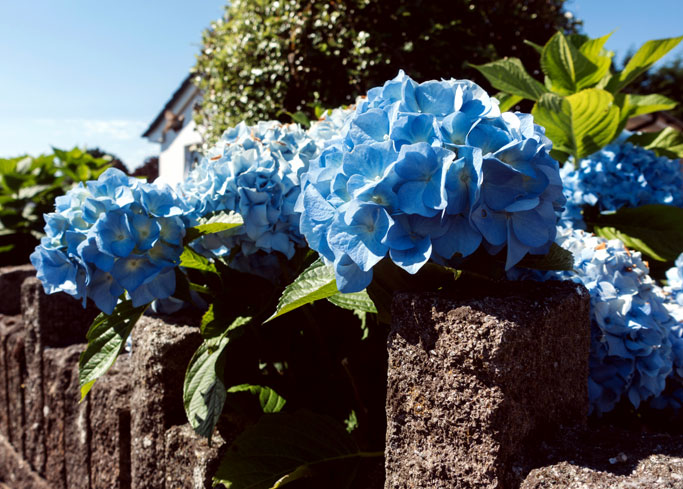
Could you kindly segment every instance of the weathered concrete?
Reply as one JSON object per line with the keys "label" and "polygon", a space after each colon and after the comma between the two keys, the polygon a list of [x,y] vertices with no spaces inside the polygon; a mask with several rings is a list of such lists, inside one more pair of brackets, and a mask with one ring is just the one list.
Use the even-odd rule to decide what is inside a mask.
{"label": "weathered concrete", "polygon": [[528,437],[559,423],[578,424],[585,422],[588,408],[587,387],[589,340],[589,298],[584,289],[569,282],[510,283],[494,291],[492,297],[464,299],[428,294],[399,294],[394,299],[392,314],[393,323],[388,342],[389,357],[387,401],[386,489],[435,488],[504,487],[510,478],[512,459],[522,451]]}
{"label": "weathered concrete", "polygon": [[25,279],[35,275],[36,272],[32,265],[28,264],[27,265],[4,267],[0,268],[0,314],[11,315],[15,315],[20,313],[21,304],[20,297],[22,284]]}
{"label": "weathered concrete", "polygon": [[119,357],[116,363],[107,373],[96,382],[88,395],[90,404],[90,480],[92,489],[131,489],[131,453],[130,449],[131,433],[131,381],[130,358],[125,355]]}
{"label": "weathered concrete", "polygon": [[75,344],[83,343],[87,331],[97,313],[93,307],[83,310],[82,303],[63,293],[49,295],[45,294],[41,283],[35,276],[24,280],[21,286],[21,309],[26,329],[26,354],[27,372],[32,381],[27,384],[26,397],[26,422],[31,428],[27,434],[26,457],[34,469],[41,475],[45,475],[46,465],[46,429],[43,412],[45,393],[43,377],[43,350],[50,347],[64,347]]}
{"label": "weathered concrete", "polygon": [[0,313],[0,434],[9,440],[10,436],[9,431],[9,404],[8,381],[9,360],[8,359],[9,353],[6,347],[6,343],[8,336],[20,326],[22,320],[21,316],[5,316]]}
{"label": "weathered concrete", "polygon": [[29,465],[23,458],[6,439],[6,438],[0,435],[0,483],[6,483],[6,487],[10,489],[51,489],[50,485],[33,471]]}
{"label": "weathered concrete", "polygon": [[24,347],[25,335],[23,324],[17,323],[7,330],[5,345],[7,373],[7,389],[9,441],[18,453],[24,456],[24,444],[26,432],[25,425],[25,384],[27,377]]}
{"label": "weathered concrete", "polygon": [[170,325],[162,320],[143,316],[134,328],[132,353],[133,373],[132,415],[132,484],[137,489],[159,489],[165,478],[165,431],[172,426],[186,423],[182,399],[182,380],[190,359],[201,342],[201,337],[197,328]]}
{"label": "weathered concrete", "polygon": [[620,489],[683,489],[683,435],[636,433],[617,428],[601,427],[588,430],[571,428],[561,430],[556,436],[531,450],[515,463],[514,471],[522,478],[520,489],[562,489],[566,488],[599,489],[609,488]]}
{"label": "weathered concrete", "polygon": [[[90,403],[89,396],[81,402],[78,373],[78,357],[74,357],[69,369],[69,379],[64,396],[64,401],[65,451],[67,455],[65,459],[66,483],[68,489],[90,489],[90,436],[89,427]],[[75,353],[85,351],[86,345],[74,345],[67,348]]]}
{"label": "weathered concrete", "polygon": [[170,489],[212,489],[212,476],[218,468],[220,454],[225,448],[225,443],[217,433],[212,440],[212,446],[208,447],[208,440],[196,434],[189,424],[170,427],[165,434],[165,488]]}

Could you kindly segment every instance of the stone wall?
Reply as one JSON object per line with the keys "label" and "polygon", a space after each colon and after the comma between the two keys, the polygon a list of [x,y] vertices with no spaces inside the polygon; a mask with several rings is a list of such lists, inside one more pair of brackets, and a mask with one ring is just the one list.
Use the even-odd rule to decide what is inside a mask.
{"label": "stone wall", "polygon": [[217,462],[221,443],[215,439],[212,449],[186,425],[181,393],[183,375],[190,358],[201,340],[197,328],[171,324],[156,318],[143,317],[135,327],[133,355],[123,354],[109,372],[97,382],[85,400],[79,404],[78,359],[85,346],[85,333],[98,311],[90,308],[84,310],[80,303],[62,294],[46,295],[31,266],[0,268],[0,487],[48,489],[143,489],[210,488],[210,473]]}

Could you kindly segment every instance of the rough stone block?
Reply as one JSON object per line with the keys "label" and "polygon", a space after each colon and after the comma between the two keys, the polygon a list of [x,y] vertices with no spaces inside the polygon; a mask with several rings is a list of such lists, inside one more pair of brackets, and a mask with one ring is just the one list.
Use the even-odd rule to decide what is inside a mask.
{"label": "rough stone block", "polygon": [[488,297],[464,298],[431,294],[396,294],[391,315],[393,323],[388,342],[389,354],[387,401],[386,489],[433,488],[505,487],[510,478],[512,461],[532,436],[559,424],[584,423],[588,412],[587,384],[589,341],[589,296],[583,288],[568,282],[524,283],[502,284],[498,290],[488,291]]}
{"label": "rough stone block", "polygon": [[88,395],[90,404],[89,422],[90,432],[90,481],[92,489],[131,489],[130,429],[131,401],[131,377],[129,355],[122,355],[108,372],[96,382]]}
{"label": "rough stone block", "polygon": [[0,434],[9,440],[9,408],[8,385],[8,370],[9,366],[7,358],[8,354],[6,343],[8,336],[15,330],[21,327],[21,316],[5,316],[0,313]]}
{"label": "rough stone block", "polygon": [[683,489],[683,436],[663,433],[637,433],[607,426],[590,429],[563,429],[549,441],[541,444],[531,453],[527,453],[516,463],[515,472],[521,475],[520,489],[559,489],[570,488],[593,489],[613,488],[618,489]]}
{"label": "rough stone block", "polygon": [[206,439],[196,434],[189,424],[170,427],[165,434],[165,488],[170,489],[212,489],[212,476],[217,469],[220,461],[220,455],[225,444],[218,434],[212,438],[212,444],[210,448]]}
{"label": "rough stone block", "polygon": [[22,284],[25,279],[35,275],[36,272],[32,265],[28,264],[27,265],[4,267],[0,268],[0,314],[13,315],[19,314],[21,308],[20,293]]}
{"label": "rough stone block", "polygon": [[63,347],[84,342],[87,329],[98,312],[91,307],[84,310],[80,302],[63,293],[49,295],[45,294],[41,283],[36,277],[26,278],[21,286],[21,308],[26,328],[26,359],[28,375],[33,381],[27,384],[26,399],[26,420],[31,429],[26,433],[27,460],[38,473],[45,475],[46,451],[46,430],[43,413],[44,386],[43,373],[43,350],[49,347]]}
{"label": "rough stone block", "polygon": [[18,323],[8,329],[5,344],[5,359],[7,370],[8,429],[10,442],[18,453],[24,456],[24,446],[26,432],[25,417],[25,388],[27,377],[24,346],[25,334],[23,324]]}
{"label": "rough stone block", "polygon": [[65,455],[66,483],[68,489],[90,489],[90,436],[88,423],[90,402],[89,396],[80,403],[80,392],[78,374],[78,357],[75,353],[85,351],[86,344],[68,347],[74,351],[74,362],[71,366],[69,380],[64,396]]}
{"label": "rough stone block", "polygon": [[45,429],[45,462],[44,477],[54,489],[66,489],[66,457],[71,455],[66,444],[66,405],[67,401],[66,392],[71,380],[73,367],[77,364],[81,349],[80,345],[63,348],[46,348],[43,353],[44,381],[44,394],[43,425]]}
{"label": "rough stone block", "polygon": [[156,489],[160,487],[159,479],[164,480],[165,431],[172,426],[186,423],[182,399],[182,383],[187,366],[194,352],[201,342],[198,328],[171,325],[162,320],[143,316],[133,330],[133,343],[132,350],[133,372],[132,419],[132,474],[133,486],[137,489]]}
{"label": "rough stone block", "polygon": [[0,488],[5,489],[51,489],[51,487],[47,482],[32,471],[29,465],[25,462],[21,456],[7,440],[4,436],[0,436]]}

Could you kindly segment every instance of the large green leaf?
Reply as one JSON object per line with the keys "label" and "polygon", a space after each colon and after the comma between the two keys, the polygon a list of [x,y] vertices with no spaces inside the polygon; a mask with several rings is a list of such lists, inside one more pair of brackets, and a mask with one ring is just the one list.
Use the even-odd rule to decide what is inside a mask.
{"label": "large green leaf", "polygon": [[239,214],[232,212],[220,212],[208,218],[201,220],[200,224],[189,229],[187,231],[184,242],[189,243],[201,236],[232,230],[233,232],[237,232],[239,227],[243,224],[243,219]]}
{"label": "large green leaf", "polygon": [[338,293],[334,271],[332,267],[325,265],[322,259],[318,259],[305,270],[288,286],[284,290],[280,298],[275,312],[266,322],[302,306],[316,301],[330,297]]}
{"label": "large green leaf", "polygon": [[228,395],[233,394],[240,394],[245,393],[250,395],[257,399],[263,413],[275,413],[280,412],[286,403],[286,400],[270,387],[247,384],[243,384],[231,387],[227,391]]}
{"label": "large green leaf", "polygon": [[672,49],[679,44],[683,36],[658,40],[651,40],[642,45],[629,61],[622,71],[617,76],[613,77],[608,86],[608,90],[615,94],[640,75],[646,71],[657,61]]}
{"label": "large green leaf", "polygon": [[499,108],[501,112],[509,111],[511,109],[518,103],[523,100],[523,97],[516,95],[509,94],[502,92],[497,93],[494,97],[499,100]]}
{"label": "large green leaf", "polygon": [[328,301],[341,308],[369,313],[378,313],[374,303],[368,294],[366,290],[358,292],[343,294],[344,293],[339,293],[327,298]]}
{"label": "large green leaf", "polygon": [[596,39],[588,39],[580,45],[579,50],[587,59],[597,66],[597,70],[590,75],[578,80],[578,88],[584,88],[594,86],[610,74],[609,73],[613,55],[613,52],[604,49],[604,45],[611,35],[611,33]]}
{"label": "large green leaf", "polygon": [[185,410],[189,423],[197,433],[210,439],[214,428],[222,411],[226,396],[226,388],[223,381],[223,371],[225,364],[224,352],[230,341],[242,333],[241,329],[250,322],[252,318],[239,317],[229,326],[225,329],[222,335],[204,341],[193,356],[188,366],[183,385],[183,398]]}
{"label": "large green leaf", "polygon": [[619,109],[613,103],[613,97],[608,91],[592,88],[564,97],[554,94],[545,94],[534,107],[532,111],[535,121],[546,128],[546,134],[552,141],[556,150],[573,155],[577,161],[597,151],[612,140],[618,127],[619,119]]}
{"label": "large green leaf", "polygon": [[125,342],[130,335],[135,324],[142,314],[147,306],[133,307],[131,301],[120,302],[111,315],[101,314],[96,317],[86,336],[88,343],[86,350],[80,355],[79,364],[79,383],[81,395],[81,400],[85,397],[96,381],[100,377],[109,369],[125,346]]}
{"label": "large green leaf", "polygon": [[668,127],[661,131],[650,133],[635,134],[629,137],[627,141],[653,151],[660,156],[666,156],[674,159],[683,158],[683,133],[671,127]]}
{"label": "large green leaf", "polygon": [[521,62],[518,58],[507,58],[481,65],[471,65],[486,77],[493,87],[504,92],[524,98],[534,100],[538,100],[547,90],[542,84],[531,77],[526,71]]}
{"label": "large green leaf", "polygon": [[614,213],[599,215],[586,224],[592,225],[595,233],[608,239],[619,239],[629,248],[643,252],[652,258],[659,261],[674,261],[683,250],[683,209],[677,207],[662,205],[648,205],[635,208],[623,208]]}
{"label": "large green leaf", "polygon": [[615,101],[620,107],[620,121],[617,135],[620,134],[630,118],[639,115],[661,111],[674,109],[679,104],[665,96],[657,94],[642,95],[628,94],[616,94]]}
{"label": "large green leaf", "polygon": [[360,457],[381,457],[381,453],[361,452],[341,424],[329,417],[307,412],[298,412],[294,414],[266,414],[254,425],[246,429],[235,441],[223,458],[214,479],[215,484],[222,483],[229,489],[271,489],[281,487],[302,478],[317,478],[318,487],[334,488],[347,487],[355,476],[356,467]]}
{"label": "large green leaf", "polygon": [[[544,72],[549,78],[551,82],[551,87],[554,92],[565,95],[572,94],[586,87],[597,83],[609,70],[610,61],[608,57],[606,66],[602,59],[599,65],[593,62],[571,43],[566,38],[561,32],[557,32],[545,45],[541,57],[541,66]],[[601,48],[609,35],[596,41],[595,45]],[[595,48],[592,44],[585,50],[592,54]]]}
{"label": "large green leaf", "polygon": [[548,253],[544,255],[526,255],[518,264],[518,266],[538,270],[573,270],[573,254],[567,250],[554,243],[553,242]]}

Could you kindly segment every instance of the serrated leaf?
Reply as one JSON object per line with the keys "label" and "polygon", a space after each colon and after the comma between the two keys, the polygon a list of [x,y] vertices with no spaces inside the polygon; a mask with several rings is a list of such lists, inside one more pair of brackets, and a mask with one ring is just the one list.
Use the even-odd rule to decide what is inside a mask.
{"label": "serrated leaf", "polygon": [[484,75],[494,88],[513,95],[532,100],[538,100],[547,90],[542,84],[531,77],[526,71],[521,61],[517,58],[508,58],[481,65],[471,65]]}
{"label": "serrated leaf", "polygon": [[185,238],[185,242],[189,243],[200,237],[205,235],[228,231],[239,232],[239,227],[243,225],[243,218],[238,214],[232,211],[228,213],[224,212],[220,212],[206,219],[202,219],[198,225],[188,229]]}
{"label": "serrated leaf", "polygon": [[570,251],[565,249],[554,243],[553,242],[548,253],[544,255],[527,255],[516,265],[520,267],[538,270],[573,270],[573,255]]}
{"label": "serrated leaf", "polygon": [[223,380],[223,371],[225,363],[224,352],[230,341],[241,333],[240,329],[250,322],[252,318],[239,317],[227,328],[221,336],[205,340],[196,351],[189,364],[186,373],[183,386],[183,399],[185,411],[190,424],[197,433],[210,439],[221,412],[224,405],[227,393]]}
{"label": "serrated leaf", "polygon": [[597,75],[599,67],[571,44],[561,32],[557,32],[545,45],[541,57],[541,67],[544,73],[550,78],[552,90],[557,93],[565,95],[571,94],[576,92],[586,85],[586,80],[590,80],[596,77],[595,84],[604,74]]}
{"label": "serrated leaf", "polygon": [[366,290],[358,292],[345,294],[339,293],[327,298],[328,301],[337,306],[346,309],[371,313],[378,313],[374,303],[368,294]]}
{"label": "serrated leaf", "polygon": [[325,265],[322,259],[318,259],[305,270],[288,286],[284,290],[279,300],[275,313],[265,321],[267,322],[302,306],[316,301],[330,297],[338,293],[334,271],[332,267]]}
{"label": "serrated leaf", "polygon": [[258,401],[263,413],[275,413],[280,412],[286,403],[286,400],[270,387],[247,384],[243,384],[231,387],[227,391],[228,394],[247,393],[255,397]]}
{"label": "serrated leaf", "polygon": [[523,100],[523,97],[502,92],[500,92],[494,96],[499,102],[499,108],[501,112],[505,112],[511,109],[518,103]]}
{"label": "serrated leaf", "polygon": [[653,151],[659,156],[664,156],[675,159],[678,158],[683,158],[683,133],[671,127],[668,127],[663,130],[658,132],[650,133],[635,134],[628,138],[627,142],[644,147]]}
{"label": "serrated leaf", "polygon": [[535,122],[546,128],[546,134],[551,140],[556,150],[571,154],[577,161],[597,151],[610,142],[616,133],[619,121],[619,108],[613,104],[613,96],[605,90],[592,88],[564,97],[554,94],[545,94],[534,107],[532,111]]}
{"label": "serrated leaf", "polygon": [[381,456],[381,453],[362,453],[340,423],[331,418],[307,412],[298,412],[294,414],[269,414],[262,416],[258,422],[245,430],[235,441],[223,458],[214,479],[214,484],[222,483],[229,489],[271,489],[284,486],[298,479],[325,476],[318,486],[330,488],[346,487],[354,477],[358,460],[362,457]]}
{"label": "serrated leaf", "polygon": [[187,246],[186,245],[180,257],[180,266],[186,268],[210,272],[217,273],[215,265],[209,262],[207,258],[199,254]]}
{"label": "serrated leaf", "polygon": [[133,307],[131,301],[125,301],[118,304],[111,315],[101,314],[97,316],[90,327],[86,337],[88,344],[86,349],[79,357],[79,383],[81,395],[81,400],[83,400],[98,378],[105,374],[125,347],[125,343],[137,321],[143,313],[147,306]]}
{"label": "serrated leaf", "polygon": [[652,65],[672,49],[677,46],[683,37],[683,36],[658,40],[651,40],[642,45],[629,61],[624,68],[618,75],[613,77],[608,86],[608,90],[614,93],[619,91],[640,75],[647,71]]}
{"label": "serrated leaf", "polygon": [[621,133],[630,118],[640,115],[650,113],[666,110],[671,110],[679,104],[665,96],[657,94],[642,95],[628,94],[619,94],[615,96],[615,101],[620,107],[620,120],[619,127],[617,131],[617,135]]}
{"label": "serrated leaf", "polygon": [[593,230],[597,235],[610,239],[620,239],[629,248],[640,251],[658,261],[674,261],[683,250],[683,208],[663,205],[648,205],[634,208],[623,208],[611,214],[601,214],[595,217],[593,221],[586,223],[593,226]]}

